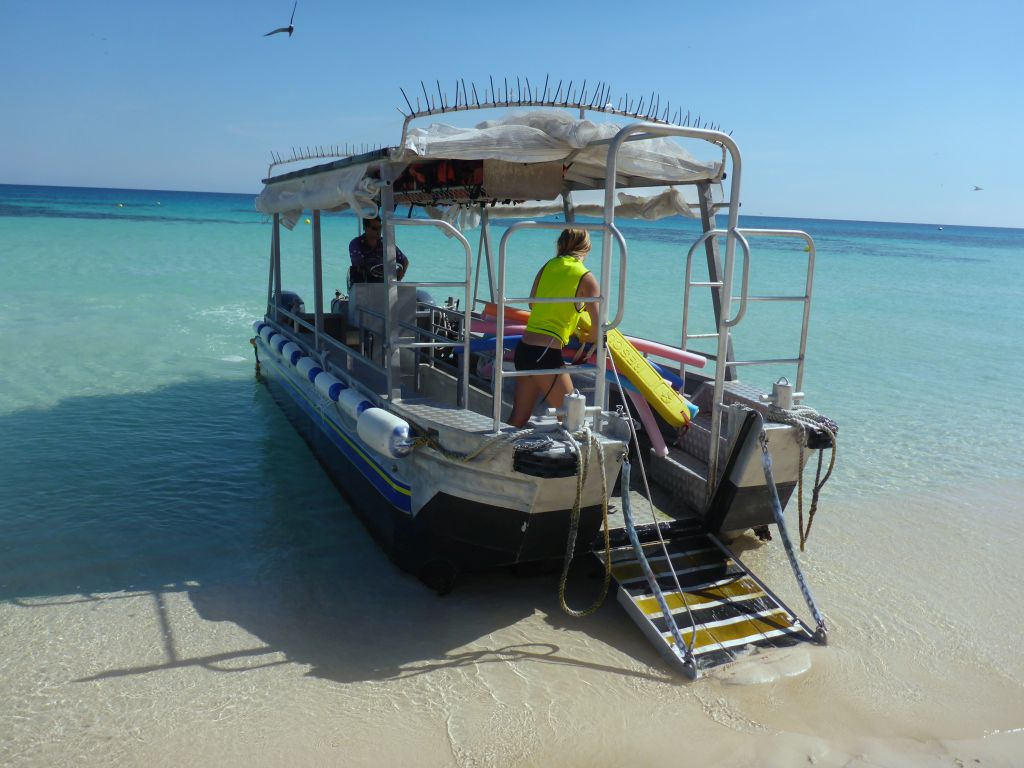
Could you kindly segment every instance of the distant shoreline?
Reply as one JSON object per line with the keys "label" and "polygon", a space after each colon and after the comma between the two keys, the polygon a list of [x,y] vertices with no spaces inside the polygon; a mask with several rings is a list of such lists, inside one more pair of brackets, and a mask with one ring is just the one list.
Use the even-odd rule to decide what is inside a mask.
{"label": "distant shoreline", "polygon": [[[1024,226],[1020,227],[950,223],[944,222],[911,222],[857,219],[835,219],[807,216],[789,216],[766,214],[740,213],[744,218],[821,222],[840,222],[854,224],[874,224],[942,228],[946,230],[957,228],[1017,231],[1024,231]],[[200,195],[255,198],[259,194],[259,190],[252,192],[225,192],[198,190],[187,190],[108,187],[97,187],[74,185],[49,185],[12,183],[2,182],[0,189],[9,188],[88,190],[109,192],[132,193],[150,193],[192,195]]]}

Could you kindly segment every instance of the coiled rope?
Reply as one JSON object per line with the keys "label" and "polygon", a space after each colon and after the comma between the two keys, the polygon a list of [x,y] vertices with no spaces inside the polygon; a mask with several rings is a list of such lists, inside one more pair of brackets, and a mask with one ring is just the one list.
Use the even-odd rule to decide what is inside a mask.
{"label": "coiled rope", "polygon": [[[797,441],[799,446],[798,501],[798,528],[800,539],[800,552],[804,551],[818,506],[821,491],[831,476],[836,461],[838,428],[837,424],[808,406],[796,405],[789,409],[783,409],[769,403],[765,417],[767,421],[792,425],[798,428]],[[803,506],[804,488],[803,476],[804,454],[808,434],[814,431],[821,431],[827,434],[831,442],[831,454],[827,472],[822,476],[824,449],[819,449],[815,481],[812,489],[811,502],[805,527]]]}

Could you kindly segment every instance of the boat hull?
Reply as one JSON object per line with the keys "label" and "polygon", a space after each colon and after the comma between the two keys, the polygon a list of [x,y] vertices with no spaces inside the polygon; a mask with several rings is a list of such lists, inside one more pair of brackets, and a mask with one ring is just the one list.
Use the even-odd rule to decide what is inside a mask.
{"label": "boat hull", "polygon": [[[328,473],[353,510],[386,553],[402,568],[416,575],[437,564],[456,571],[481,570],[527,562],[559,560],[564,556],[570,528],[571,510],[529,511],[491,504],[438,491],[413,514],[411,507],[412,488],[388,471],[344,424],[332,420],[320,402],[315,388],[308,386],[264,345],[260,343],[261,376],[273,398]],[[588,549],[600,527],[602,519],[600,505],[581,508],[577,539],[577,551]],[[473,472],[472,468],[452,465],[451,472]]]}

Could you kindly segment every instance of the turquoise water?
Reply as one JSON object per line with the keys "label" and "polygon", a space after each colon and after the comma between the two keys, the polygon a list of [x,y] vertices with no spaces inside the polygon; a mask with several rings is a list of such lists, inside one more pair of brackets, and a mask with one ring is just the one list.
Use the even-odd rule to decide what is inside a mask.
{"label": "turquoise water", "polygon": [[[69,515],[103,539],[126,512],[158,530],[167,524],[146,514],[156,486],[176,516],[209,507],[209,524],[229,530],[265,510],[264,485],[277,481],[251,474],[270,444],[295,440],[254,380],[248,338],[265,301],[269,226],[246,195],[0,186],[0,282],[4,287],[0,414],[7,439],[0,448],[2,497],[10,502],[0,520],[3,544],[45,566],[46,540]],[[804,229],[816,239],[817,257],[805,388],[809,403],[841,424],[840,462],[830,493],[854,496],[1022,476],[1021,452],[1007,449],[1024,427],[1024,412],[1008,404],[1024,375],[1018,328],[1024,320],[1024,230],[884,223],[750,218],[743,226]],[[697,232],[696,224],[623,223],[630,248],[625,330],[677,344],[681,327],[682,261]],[[738,357],[789,357],[797,353],[800,305],[752,304],[734,339]],[[807,266],[802,242],[754,238],[750,285],[754,294],[799,294]],[[458,279],[462,258],[453,244],[431,230],[402,229],[400,244],[413,257],[417,279]],[[301,224],[283,236],[284,285],[298,291],[312,307],[310,227]],[[324,222],[326,300],[343,284],[343,255],[355,221],[335,215]],[[547,234],[527,233],[512,242],[509,291],[527,292],[535,267],[549,248]],[[741,376],[765,387],[793,369],[743,369]],[[320,471],[305,457],[287,457],[284,473],[306,476]],[[695,309],[691,333],[709,329]],[[17,567],[2,583],[25,575]]]}
{"label": "turquoise water", "polygon": [[[3,546],[44,556],[55,524],[73,515],[76,525],[108,531],[112,521],[142,513],[143,525],[166,525],[146,514],[156,484],[175,514],[209,506],[212,525],[233,529],[240,506],[247,525],[265,509],[265,476],[234,483],[265,459],[265,444],[295,441],[254,379],[248,337],[265,300],[269,226],[248,195],[2,186],[0,190],[0,281],[3,285],[0,408],[6,439],[0,448],[2,497],[10,501],[0,519]],[[1021,452],[1008,449],[1024,428],[1024,414],[1009,401],[1024,376],[1019,330],[1024,317],[1024,230],[884,223],[750,218],[743,226],[804,229],[816,239],[817,255],[805,389],[810,404],[834,418],[841,426],[840,462],[830,492],[848,497],[1022,477]],[[677,344],[681,327],[682,261],[697,232],[696,224],[623,223],[630,246],[625,330]],[[798,304],[752,304],[734,339],[738,357],[790,357],[797,352],[800,312]],[[752,294],[801,293],[807,258],[801,241],[753,239]],[[431,230],[401,229],[401,245],[413,257],[416,279],[458,279],[462,256],[453,244]],[[283,236],[284,285],[298,291],[312,307],[310,228],[302,223]],[[324,223],[326,301],[342,283],[345,247],[355,228],[349,216],[329,216]],[[509,290],[526,293],[536,265],[549,248],[549,234],[525,233],[511,243]],[[771,381],[793,369],[745,369],[740,375],[767,389]],[[285,473],[306,476],[320,471],[305,457],[286,457]],[[699,296],[690,331],[708,330],[697,311],[708,303]],[[22,578],[17,567],[1,583]]]}
{"label": "turquoise water", "polygon": [[[296,660],[330,670],[340,661],[313,649],[327,628],[288,631],[260,616],[259,600],[207,611],[203,596],[242,583],[278,606],[296,600],[323,616],[339,608],[334,588],[356,570],[368,569],[390,584],[389,566],[345,509],[347,505],[253,375],[250,325],[265,304],[270,226],[248,195],[0,186],[0,501],[0,600],[15,606],[58,596],[177,589],[190,595],[203,619],[232,620]],[[816,240],[817,256],[805,390],[810,404],[841,424],[839,461],[822,503],[857,511],[858,521],[841,527],[892,531],[889,516],[873,500],[907,500],[902,523],[909,528],[931,525],[932,501],[971,489],[1011,488],[1001,502],[972,510],[988,531],[1017,535],[1024,414],[1016,402],[1024,370],[1019,328],[1024,320],[1024,230],[886,223],[748,218],[744,226],[806,229]],[[683,258],[698,231],[691,224],[627,223],[621,226],[630,242],[626,331],[678,343]],[[792,356],[797,350],[799,309],[753,303],[734,340],[738,355]],[[753,241],[752,293],[798,293],[807,256],[799,242]],[[458,278],[460,256],[441,235],[409,227],[398,241],[412,261],[411,279]],[[312,306],[310,228],[302,223],[283,237],[284,283]],[[375,648],[373,674],[387,676],[410,658],[430,658],[490,630],[455,623],[447,636],[415,651]],[[353,218],[330,215],[324,225],[326,299],[343,284],[345,245],[355,232]],[[533,273],[551,248],[548,234],[516,239],[510,288],[527,292]],[[780,371],[752,370],[742,376],[766,388]],[[20,735],[21,746],[50,737],[48,731]],[[343,681],[370,673],[348,669],[327,676]],[[831,589],[863,587],[841,575]],[[20,648],[19,636],[4,635],[2,648]],[[354,643],[359,631],[330,626]],[[786,332],[774,339],[766,329],[781,325]],[[388,623],[376,615],[362,629]]]}

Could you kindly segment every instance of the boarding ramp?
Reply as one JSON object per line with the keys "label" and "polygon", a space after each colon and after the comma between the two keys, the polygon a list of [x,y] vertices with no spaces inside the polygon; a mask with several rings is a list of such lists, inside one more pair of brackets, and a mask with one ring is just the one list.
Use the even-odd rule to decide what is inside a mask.
{"label": "boarding ramp", "polygon": [[[780,648],[814,640],[814,633],[726,548],[716,536],[702,532],[696,521],[692,526],[663,525],[664,545],[652,525],[638,532],[646,558],[661,590],[671,616],[666,617],[631,543],[610,549],[612,575],[618,586],[617,599],[648,639],[676,670],[690,677],[696,676],[685,662],[685,653],[676,653],[674,623],[683,642],[691,645],[696,671],[701,672],[737,660],[754,648]],[[604,551],[597,551],[596,555],[604,563]]]}

